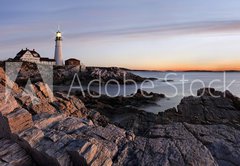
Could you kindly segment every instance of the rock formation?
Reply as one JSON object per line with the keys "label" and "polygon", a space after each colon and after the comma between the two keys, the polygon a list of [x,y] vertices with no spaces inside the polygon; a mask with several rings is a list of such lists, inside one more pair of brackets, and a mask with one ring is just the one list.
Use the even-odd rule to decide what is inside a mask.
{"label": "rock formation", "polygon": [[[81,84],[86,84],[86,85],[91,81],[95,79],[101,80],[101,84],[106,84],[109,80],[113,79],[117,80],[120,84],[133,84],[133,82],[127,80],[132,80],[138,83],[147,80],[155,80],[155,78],[143,78],[130,72],[126,70],[115,67],[105,68],[92,67],[88,67],[86,71],[81,71],[79,66],[73,66],[69,65],[63,66],[52,66],[54,67],[28,62],[18,62],[16,65],[13,61],[12,63],[8,63],[9,67],[12,71],[7,74],[18,73],[18,75],[15,82],[23,86],[27,83],[27,82],[30,77],[31,82],[34,83],[41,82],[43,81],[41,75],[41,73],[47,73],[52,72],[53,78],[53,84],[56,85],[66,85],[70,86],[73,80],[74,80],[74,76],[77,75],[81,82]],[[4,63],[6,63],[7,62],[2,62],[1,64],[0,62],[0,67],[3,66],[4,68]],[[114,84],[114,82],[109,82],[109,84]],[[17,65],[21,64],[21,66]]]}
{"label": "rock formation", "polygon": [[[44,165],[68,166],[91,165],[96,166],[101,165],[105,166],[136,165],[239,165],[240,147],[240,121],[239,98],[234,96],[229,92],[222,93],[211,89],[203,89],[198,91],[199,97],[192,96],[183,98],[177,109],[171,109],[157,115],[145,112],[131,107],[122,112],[114,108],[108,103],[107,98],[98,101],[99,106],[92,110],[89,103],[85,108],[86,99],[80,99],[76,96],[72,96],[68,97],[66,94],[57,92],[53,94],[49,90],[48,86],[40,82],[31,85],[32,91],[25,91],[13,82],[7,82],[12,85],[7,84],[4,71],[0,68],[0,150],[0,165],[28,166],[33,165],[46,166]],[[4,90],[6,86],[13,87],[13,89],[6,101],[6,94]],[[116,99],[112,99],[116,103],[127,102]],[[218,98],[211,96],[209,92],[219,96]],[[39,99],[35,104],[32,99]],[[139,100],[142,96],[134,96]]]}

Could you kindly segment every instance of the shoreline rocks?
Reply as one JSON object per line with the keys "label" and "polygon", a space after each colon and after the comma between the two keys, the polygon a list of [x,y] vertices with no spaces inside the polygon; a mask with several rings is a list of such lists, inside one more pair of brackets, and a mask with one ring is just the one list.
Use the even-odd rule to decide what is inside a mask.
{"label": "shoreline rocks", "polygon": [[[116,80],[120,84],[134,84],[134,82],[139,83],[149,80],[156,80],[156,78],[144,78],[134,74],[129,71],[120,68],[114,67],[105,68],[101,67],[87,67],[86,71],[81,71],[79,67],[80,66],[50,66],[42,65],[40,64],[36,65],[35,63],[27,62],[21,62],[21,66],[19,66],[13,62],[12,64],[10,63],[7,65],[13,65],[12,67],[8,66],[13,70],[12,73],[7,73],[9,74],[13,74],[18,73],[18,75],[15,82],[19,85],[21,86],[25,86],[26,85],[29,77],[32,83],[43,82],[43,80],[41,76],[41,73],[52,73],[53,77],[53,84],[56,85],[66,85],[70,86],[73,80],[78,85],[80,84],[76,81],[78,80],[74,80],[74,76],[77,75],[83,85],[88,85],[89,82],[96,79],[101,82],[102,85],[107,84],[105,83],[112,84],[116,84],[116,82],[111,82],[112,79]],[[96,80],[95,83],[99,84]],[[3,63],[3,68],[4,66],[4,61]]]}
{"label": "shoreline rocks", "polygon": [[177,108],[170,109],[158,114],[159,116],[159,123],[184,122],[195,124],[219,124],[240,125],[240,118],[239,99],[231,94],[229,91],[224,92],[216,91],[213,89],[205,88],[207,89],[200,89],[197,93],[201,96],[194,96],[184,97],[181,101]]}
{"label": "shoreline rocks", "polygon": [[[240,153],[240,121],[239,98],[235,97],[228,91],[224,93],[210,89],[203,89],[198,92],[199,96],[191,96],[183,98],[177,109],[170,109],[157,115],[139,110],[134,107],[140,102],[144,103],[161,99],[165,95],[153,94],[149,101],[145,101],[143,96],[139,91],[133,99],[115,98],[116,99],[103,98],[97,100],[89,97],[84,99],[79,96],[73,95],[69,97],[63,93],[57,92],[52,95],[49,92],[49,88],[44,83],[38,83],[31,85],[40,103],[32,103],[33,93],[29,91],[25,91],[12,82],[14,89],[6,102],[4,94],[0,92],[0,165],[12,165],[16,166],[25,165],[37,165],[42,166],[46,165],[61,166],[84,165],[102,166],[138,165],[240,165],[239,157]],[[0,90],[3,90],[6,85],[6,78],[3,70],[0,67]],[[210,92],[220,96],[217,98],[211,96]],[[120,107],[129,105],[131,107]],[[90,104],[94,104],[92,108]]]}

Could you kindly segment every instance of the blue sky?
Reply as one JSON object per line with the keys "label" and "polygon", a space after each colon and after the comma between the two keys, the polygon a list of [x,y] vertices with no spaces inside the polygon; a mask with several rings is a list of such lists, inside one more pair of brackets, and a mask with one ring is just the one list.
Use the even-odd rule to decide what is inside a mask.
{"label": "blue sky", "polygon": [[166,1],[160,0],[123,0],[119,1],[107,0],[93,0],[89,1],[75,0],[68,1],[64,0],[38,1],[26,0],[22,1],[12,0],[2,0],[0,8],[0,56],[2,60],[10,57],[14,57],[19,50],[27,47],[31,49],[35,48],[42,56],[53,57],[54,49],[54,37],[58,24],[63,34],[63,51],[65,59],[72,57],[78,58],[87,65],[94,66],[118,66],[136,69],[229,69],[240,67],[240,1],[236,0],[211,0],[207,1],[191,0],[170,0]]}

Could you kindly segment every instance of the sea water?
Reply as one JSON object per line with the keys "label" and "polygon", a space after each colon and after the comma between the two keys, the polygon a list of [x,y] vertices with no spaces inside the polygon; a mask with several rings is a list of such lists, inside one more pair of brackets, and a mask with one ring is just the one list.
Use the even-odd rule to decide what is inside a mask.
{"label": "sea water", "polygon": [[[143,106],[139,108],[148,112],[156,113],[164,111],[167,109],[175,107],[178,105],[183,97],[193,95],[194,97],[197,93],[197,90],[204,87],[211,87],[217,90],[222,91],[228,90],[236,96],[240,97],[240,72],[161,72],[139,71],[135,71],[131,73],[147,78],[156,78],[156,80],[148,82],[144,82],[144,84],[130,85],[125,85],[109,84],[106,86],[91,86],[90,89],[94,91],[98,92],[102,94],[106,94],[113,97],[119,95],[130,95],[137,92],[135,91],[140,88],[148,92],[151,92],[165,94],[166,98],[159,100],[156,104]],[[86,89],[86,87],[83,88]]]}
{"label": "sea water", "polygon": [[[167,98],[159,100],[156,105],[146,106],[140,108],[144,110],[150,112],[157,113],[173,107],[176,107],[184,96],[196,95],[198,89],[205,87],[211,87],[217,90],[222,91],[228,90],[236,96],[240,97],[240,72],[159,72],[139,71],[131,72],[142,77],[151,78],[156,78],[157,80],[150,82],[145,82],[142,86],[144,91],[150,92],[166,94]],[[111,95],[113,96],[118,94],[123,96],[126,91],[126,96],[136,92],[135,85],[120,86],[120,91],[118,85],[109,85],[106,87],[101,87],[101,93]],[[98,91],[98,87],[94,87],[93,90]],[[138,88],[142,87],[138,83]]]}

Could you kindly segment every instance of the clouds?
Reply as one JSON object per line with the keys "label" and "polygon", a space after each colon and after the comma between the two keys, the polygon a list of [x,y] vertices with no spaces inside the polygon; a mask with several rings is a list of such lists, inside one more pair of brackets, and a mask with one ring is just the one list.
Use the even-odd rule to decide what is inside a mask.
{"label": "clouds", "polygon": [[194,22],[174,24],[164,25],[142,26],[136,27],[132,27],[116,29],[109,29],[93,31],[88,31],[79,33],[69,33],[68,36],[69,38],[73,38],[85,40],[90,39],[94,40],[104,38],[120,37],[133,38],[150,38],[171,37],[175,37],[179,35],[191,35],[196,34],[194,35],[205,34],[211,34],[240,33],[240,20],[228,20],[227,21],[223,21],[201,22]]}
{"label": "clouds", "polygon": [[[173,40],[180,37],[189,38],[185,36],[192,36],[192,38],[199,36],[225,35],[226,40],[231,34],[238,34],[240,26],[240,2],[237,0],[226,1],[222,0],[211,0],[207,1],[187,0],[180,1],[176,0],[162,1],[164,0],[123,0],[119,1],[105,0],[80,1],[78,0],[67,1],[63,0],[39,1],[35,1],[27,0],[23,1],[3,0],[0,7],[0,37],[0,54],[4,54],[1,58],[3,59],[14,56],[12,50],[18,51],[19,49],[27,47],[34,47],[40,50],[44,49],[44,53],[51,55],[53,50],[54,34],[59,24],[63,32],[65,45],[69,51],[73,50],[75,51],[68,54],[84,54],[91,58],[86,59],[90,66],[99,51],[109,59],[115,59],[114,55],[126,57],[130,55],[125,52],[121,53],[124,55],[117,54],[123,48],[127,48],[129,52],[134,52],[136,55],[138,51],[137,47],[139,42],[143,43],[141,46],[152,52],[156,56],[166,53],[158,49],[159,45],[144,45],[144,43],[154,40],[165,42],[166,48],[171,48],[169,40]],[[194,57],[195,53],[190,48],[187,55]],[[93,45],[97,45],[98,51],[91,51]],[[116,61],[111,64],[124,64],[124,62]],[[179,43],[188,46],[185,40]],[[114,49],[108,46],[109,43],[113,43]],[[174,52],[172,57],[176,57],[178,53]],[[147,55],[141,55],[143,60]],[[197,40],[189,40],[194,41],[197,46]],[[99,60],[99,65],[103,64]]]}

